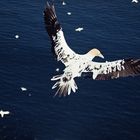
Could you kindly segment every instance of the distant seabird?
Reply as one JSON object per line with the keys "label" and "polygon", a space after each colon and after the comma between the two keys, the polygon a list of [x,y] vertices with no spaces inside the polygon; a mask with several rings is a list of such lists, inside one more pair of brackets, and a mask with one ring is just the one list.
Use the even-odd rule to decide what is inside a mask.
{"label": "distant seabird", "polygon": [[80,28],[76,28],[75,31],[81,32],[83,29],[83,27],[78,27]]}
{"label": "distant seabird", "polygon": [[138,3],[138,0],[132,0],[132,2]]}
{"label": "distant seabird", "polygon": [[67,44],[65,40],[61,25],[58,21],[55,11],[54,5],[47,2],[47,4],[46,8],[44,12],[44,17],[47,31],[52,43],[52,50],[57,58],[57,61],[61,61],[64,64],[65,68],[63,71],[64,72],[63,74],[54,76],[51,80],[53,81],[57,80],[57,81],[52,88],[52,89],[57,88],[59,88],[58,89],[55,95],[59,94],[59,96],[64,95],[64,96],[69,95],[70,95],[71,91],[75,92],[78,88],[76,84],[74,79],[77,77],[81,77],[83,73],[91,73],[94,80],[105,80],[129,76],[135,76],[140,74],[140,59],[126,59],[118,60],[110,62],[96,62],[92,61],[95,57],[99,57],[104,58],[104,57],[99,50],[95,48],[90,50],[88,53],[81,55],[83,54],[78,54],[73,51]]}
{"label": "distant seabird", "polygon": [[19,37],[19,35],[15,35],[15,38],[18,39]]}
{"label": "distant seabird", "polygon": [[71,15],[71,12],[67,12],[67,15]]}
{"label": "distant seabird", "polygon": [[59,72],[59,68],[56,68],[56,71]]}
{"label": "distant seabird", "polygon": [[21,87],[22,92],[23,91],[27,91],[27,88],[23,87]]}
{"label": "distant seabird", "polygon": [[66,5],[66,4],[63,0],[62,5]]}
{"label": "distant seabird", "polygon": [[7,111],[0,110],[0,114],[3,119],[4,115],[6,115],[11,114],[9,113],[11,112]]}

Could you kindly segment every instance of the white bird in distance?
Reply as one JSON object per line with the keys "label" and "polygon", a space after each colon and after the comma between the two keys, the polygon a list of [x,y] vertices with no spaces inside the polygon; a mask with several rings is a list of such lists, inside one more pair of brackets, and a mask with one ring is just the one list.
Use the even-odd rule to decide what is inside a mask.
{"label": "white bird in distance", "polygon": [[11,114],[9,113],[11,112],[7,111],[0,110],[0,114],[3,119],[4,115],[6,115]]}
{"label": "white bird in distance", "polygon": [[134,2],[137,3],[138,3],[138,0],[132,0],[133,4]]}
{"label": "white bird in distance", "polygon": [[104,57],[98,49],[94,48],[85,54],[78,54],[76,53],[68,46],[64,37],[63,31],[61,26],[57,18],[54,6],[54,4],[49,4],[48,1],[45,9],[44,12],[44,17],[46,28],[46,29],[51,40],[52,46],[52,50],[56,57],[57,57],[57,61],[61,61],[65,66],[65,69],[64,69],[62,74],[54,76],[51,80],[53,81],[57,81],[51,89],[58,88],[55,94],[55,95],[59,94],[59,96],[64,95],[62,96],[70,95],[71,91],[75,92],[78,88],[75,82],[75,78],[77,77],[81,77],[83,73],[92,73],[91,77],[95,80],[105,80],[129,76],[135,76],[140,74],[140,59],[123,59],[110,62],[95,62],[92,60],[96,57],[99,57],[104,58]]}
{"label": "white bird in distance", "polygon": [[76,28],[75,31],[80,32],[83,30],[83,27],[78,27],[80,28]]}

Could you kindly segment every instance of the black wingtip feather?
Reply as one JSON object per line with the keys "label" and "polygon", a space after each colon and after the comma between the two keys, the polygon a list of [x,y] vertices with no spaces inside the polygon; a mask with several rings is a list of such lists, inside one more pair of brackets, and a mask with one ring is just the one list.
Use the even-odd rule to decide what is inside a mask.
{"label": "black wingtip feather", "polygon": [[56,36],[56,34],[61,28],[61,26],[58,21],[57,18],[54,5],[53,0],[51,4],[47,1],[45,10],[44,11],[44,15],[45,27],[49,36],[51,40],[52,47],[51,50],[55,57],[56,57],[55,50],[54,51],[55,42],[54,42],[52,37],[55,36]]}
{"label": "black wingtip feather", "polygon": [[54,3],[50,4],[47,0],[45,11],[44,9],[44,18],[46,26],[46,29],[50,37],[55,36],[57,32],[61,29],[61,27],[57,19],[56,12],[55,13]]}
{"label": "black wingtip feather", "polygon": [[132,59],[125,59],[125,63],[129,68],[129,70],[130,68],[133,73],[134,74],[140,74],[140,59],[135,59],[135,60],[131,58]]}

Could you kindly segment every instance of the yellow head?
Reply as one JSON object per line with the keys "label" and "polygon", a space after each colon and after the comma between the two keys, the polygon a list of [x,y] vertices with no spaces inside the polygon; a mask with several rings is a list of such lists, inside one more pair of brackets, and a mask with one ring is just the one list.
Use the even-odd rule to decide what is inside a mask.
{"label": "yellow head", "polygon": [[87,53],[91,58],[92,56],[92,59],[97,56],[103,58],[104,58],[104,57],[98,49],[95,48],[91,50]]}

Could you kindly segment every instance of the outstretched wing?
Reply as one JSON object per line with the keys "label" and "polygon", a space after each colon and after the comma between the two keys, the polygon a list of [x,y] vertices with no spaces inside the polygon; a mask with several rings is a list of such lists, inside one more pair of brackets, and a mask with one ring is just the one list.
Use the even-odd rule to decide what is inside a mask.
{"label": "outstretched wing", "polygon": [[46,26],[46,31],[47,29],[48,34],[50,37],[52,44],[52,51],[56,56],[58,61],[60,60],[66,65],[68,64],[66,63],[76,56],[76,53],[70,49],[65,40],[64,34],[63,33],[62,28],[59,22],[58,22],[54,6],[53,3],[51,6],[47,1],[47,5],[45,10],[44,11],[44,18]]}
{"label": "outstretched wing", "polygon": [[140,75],[140,59],[125,59],[123,60],[119,60],[111,62],[100,63],[96,62],[90,62],[87,67],[86,66],[85,72],[92,72],[93,74],[93,79],[100,80],[105,80],[117,78],[122,77],[133,76]]}
{"label": "outstretched wing", "polygon": [[6,115],[11,113],[8,111],[4,111],[5,116]]}

